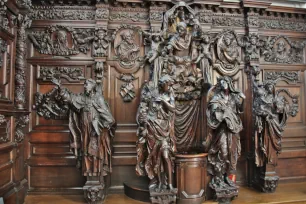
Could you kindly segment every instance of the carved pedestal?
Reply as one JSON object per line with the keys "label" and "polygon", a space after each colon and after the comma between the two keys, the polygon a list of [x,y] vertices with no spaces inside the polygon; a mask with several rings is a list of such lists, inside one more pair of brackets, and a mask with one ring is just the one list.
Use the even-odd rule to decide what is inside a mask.
{"label": "carved pedestal", "polygon": [[104,181],[100,179],[104,179],[97,176],[90,176],[92,177],[87,177],[87,180],[84,187],[83,186],[84,196],[85,200],[90,204],[102,204],[105,199],[106,195],[106,190],[104,182]]}
{"label": "carved pedestal", "polygon": [[271,193],[275,192],[276,188],[277,188],[278,184],[279,177],[277,175],[275,171],[275,167],[274,167],[271,165],[268,164],[261,168],[257,168],[259,169],[258,175],[258,179],[256,184],[255,187],[259,190],[266,193]]}
{"label": "carved pedestal", "polygon": [[215,200],[220,204],[230,204],[233,199],[238,196],[238,187],[236,186],[231,186],[233,187],[227,186],[225,188],[221,187],[217,187],[213,186],[210,182],[210,188],[212,188],[215,192]]}
{"label": "carved pedestal", "polygon": [[177,203],[182,204],[199,204],[203,202],[205,198],[206,174],[206,162],[207,154],[203,153],[202,154],[186,155],[176,155],[176,161],[175,159],[176,167],[176,176],[178,191],[178,196]]}
{"label": "carved pedestal", "polygon": [[167,204],[176,203],[176,197],[178,190],[176,188],[171,190],[169,189],[158,189],[154,188],[156,189],[151,189],[149,190],[150,194],[150,199],[152,204]]}

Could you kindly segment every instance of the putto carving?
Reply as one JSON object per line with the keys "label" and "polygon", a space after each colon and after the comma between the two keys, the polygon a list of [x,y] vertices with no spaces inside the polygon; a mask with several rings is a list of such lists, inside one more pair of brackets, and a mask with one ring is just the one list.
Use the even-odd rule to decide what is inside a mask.
{"label": "putto carving", "polygon": [[31,19],[36,20],[94,20],[95,18],[95,10],[94,10],[90,7],[82,6],[82,9],[78,9],[77,7],[69,6],[54,7],[48,6],[35,6],[34,8],[30,10],[30,14],[29,15]]}
{"label": "putto carving", "polygon": [[[53,55],[64,56],[75,55],[81,52],[85,54],[90,50],[90,43],[94,38],[94,33],[92,29],[75,29],[71,27],[65,26],[50,26],[44,31],[35,31],[29,34],[29,37],[37,51],[42,54]],[[73,43],[71,46],[68,42],[69,38],[71,38]]]}
{"label": "putto carving", "polygon": [[42,66],[40,69],[39,78],[42,78],[43,82],[44,81],[50,80],[55,77],[62,78],[64,78],[70,82],[79,81],[81,80],[79,79],[84,79],[84,75],[83,70],[81,67],[49,67]]}
{"label": "putto carving", "polygon": [[10,140],[9,135],[10,137],[10,124],[8,120],[6,119],[4,115],[0,114],[0,126],[5,123],[6,125],[5,127],[6,131],[1,133],[0,138],[0,144],[3,143],[5,143],[9,141]]}
{"label": "putto carving", "polygon": [[108,48],[111,41],[112,40],[110,35],[107,31],[106,29],[102,28],[96,28],[95,31],[95,36],[93,44],[94,49],[93,51],[93,55],[96,57],[103,57],[108,56]]}
{"label": "putto carving", "polygon": [[236,171],[237,161],[241,152],[240,138],[239,133],[243,129],[242,122],[239,115],[243,110],[243,103],[245,98],[244,94],[235,88],[234,87],[232,79],[227,76],[218,78],[218,82],[215,86],[211,88],[208,94],[208,104],[206,112],[208,125],[212,130],[212,136],[210,139],[205,145],[209,145],[208,158],[208,172],[212,175],[212,179],[209,185],[215,192],[216,198],[219,202],[226,203],[238,195],[238,189],[235,184],[236,180]]}
{"label": "putto carving", "polygon": [[133,83],[134,79],[135,81],[135,76],[132,74],[123,74],[120,76],[120,80],[124,82],[126,82],[121,85],[120,90],[120,94],[124,102],[130,102],[134,99],[136,94],[135,93],[135,87]]}
{"label": "putto carving", "polygon": [[[117,57],[121,66],[125,68],[129,68],[133,66],[138,61],[139,61],[140,54],[140,50],[139,45],[136,44],[135,40],[135,36],[137,33],[138,28],[131,26],[126,25],[122,25],[121,27],[117,29],[113,36],[115,40],[114,45],[116,57]],[[115,36],[118,35],[118,37]]]}
{"label": "putto carving", "polygon": [[263,43],[265,43],[264,44],[261,51],[263,56],[264,56],[264,61],[274,63],[288,64],[299,63],[303,63],[303,48],[305,47],[305,43],[303,42],[292,42],[288,37],[278,35],[280,36],[266,38]]}
{"label": "putto carving", "polygon": [[259,41],[259,37],[258,34],[254,33],[252,33],[248,36],[246,36],[246,41],[244,43],[243,47],[245,47],[246,61],[259,60],[260,56],[260,47],[263,46],[263,43]]}
{"label": "putto carving", "polygon": [[23,129],[29,122],[29,116],[27,115],[23,115],[16,118],[15,136],[15,141],[18,142],[22,142],[24,139],[25,134]]}
{"label": "putto carving", "polygon": [[223,31],[219,33],[216,37],[214,41],[215,51],[216,49],[215,56],[213,62],[213,66],[222,74],[224,75],[231,76],[235,75],[239,70],[240,66],[240,54],[238,46],[239,40],[238,35],[232,30],[223,30]]}
{"label": "putto carving", "polygon": [[[258,72],[254,72],[253,83],[254,91],[253,108],[253,112],[255,115],[255,161],[256,165],[259,169],[260,177],[259,184],[264,192],[272,192],[276,189],[278,179],[270,178],[271,176],[275,175],[275,168],[277,164],[278,155],[281,151],[281,143],[282,137],[289,115],[293,117],[297,115],[299,107],[298,106],[298,95],[293,95],[286,89],[276,89],[276,82],[281,79],[284,74],[276,74],[280,78],[272,79],[265,79],[262,84],[256,79],[256,75],[260,73]],[[289,102],[291,99],[291,105]],[[273,181],[271,184],[270,180]]]}
{"label": "putto carving", "polygon": [[25,72],[26,64],[25,66],[26,45],[26,29],[30,27],[32,22],[27,15],[23,16],[24,15],[19,14],[17,18],[17,37],[16,48],[15,75],[15,104],[18,110],[19,109],[25,109],[25,98],[26,80]]}
{"label": "putto carving", "polygon": [[7,42],[1,38],[0,39],[0,69],[2,67],[3,59],[3,55],[6,51],[7,53]]}

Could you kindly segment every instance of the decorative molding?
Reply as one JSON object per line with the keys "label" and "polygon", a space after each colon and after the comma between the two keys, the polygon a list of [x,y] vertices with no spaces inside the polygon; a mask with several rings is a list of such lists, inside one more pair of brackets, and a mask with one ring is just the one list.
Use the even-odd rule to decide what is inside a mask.
{"label": "decorative molding", "polygon": [[84,79],[84,75],[83,70],[81,67],[50,67],[42,66],[44,67],[40,67],[40,69],[39,78],[40,78],[44,81],[48,81],[53,80],[51,79],[55,77],[58,78],[64,78],[70,82],[80,81],[80,79]]}
{"label": "decorative molding", "polygon": [[98,19],[101,20],[108,20],[109,18],[109,9],[107,8],[101,7],[103,8],[97,8],[95,16],[95,19],[98,20]]}
{"label": "decorative molding", "polygon": [[21,115],[23,116],[19,116],[16,120],[15,135],[15,141],[18,142],[22,142],[24,139],[25,134],[23,130],[23,129],[29,122],[29,116],[27,115]]}
{"label": "decorative molding", "polygon": [[280,80],[284,80],[289,83],[296,83],[300,81],[299,71],[265,71],[264,74],[264,79],[267,80],[271,80],[275,81]]}
{"label": "decorative molding", "polygon": [[7,17],[7,8],[5,4],[8,1],[6,0],[0,0],[0,28],[4,28],[3,29],[8,31],[9,29],[9,21]]}
{"label": "decorative molding", "polygon": [[35,6],[31,11],[29,15],[32,20],[94,20],[95,18],[96,13],[95,8],[91,7],[82,6],[81,8],[77,6],[51,7],[53,6]]}
{"label": "decorative molding", "polygon": [[261,50],[261,53],[264,57],[264,61],[272,63],[289,64],[296,64],[303,63],[303,50],[306,44],[305,42],[293,41],[291,41],[288,37],[280,35],[279,36],[273,37],[269,37],[263,40],[263,46]]}
{"label": "decorative molding", "polygon": [[27,15],[23,16],[24,15],[19,14],[17,18],[17,34],[16,51],[15,72],[15,104],[18,110],[19,109],[25,109],[25,100],[26,80],[26,76],[25,72],[26,66],[25,62],[26,50],[26,32],[25,30],[30,27],[32,22]]}
{"label": "decorative molding", "polygon": [[306,22],[304,21],[294,21],[291,19],[289,20],[281,18],[276,18],[278,19],[259,19],[259,26],[260,28],[269,29],[274,29],[287,30],[301,32],[306,32]]}
{"label": "decorative molding", "polygon": [[133,83],[133,82],[135,79],[135,78],[133,74],[121,74],[120,78],[119,78],[120,80],[125,82],[125,83],[121,85],[120,90],[120,95],[122,98],[124,102],[130,102],[134,99],[136,95],[135,91],[135,87]]}
{"label": "decorative molding", "polygon": [[112,21],[119,21],[124,22],[129,21],[138,22],[143,21],[147,22],[149,19],[149,15],[147,13],[143,13],[137,12],[138,13],[122,12],[111,12],[110,17],[109,15],[109,20]]}
{"label": "decorative molding", "polygon": [[[90,49],[91,45],[90,44],[94,37],[94,29],[75,29],[71,27],[67,26],[55,25],[57,26],[50,26],[44,31],[35,31],[29,34],[29,37],[37,51],[42,54],[62,56],[76,55],[80,53],[86,54]],[[73,45],[68,45],[68,35],[71,35]]]}
{"label": "decorative molding", "polygon": [[150,16],[149,20],[152,21],[156,21],[161,22],[163,19],[163,12],[161,11],[153,11],[155,12],[150,12]]}

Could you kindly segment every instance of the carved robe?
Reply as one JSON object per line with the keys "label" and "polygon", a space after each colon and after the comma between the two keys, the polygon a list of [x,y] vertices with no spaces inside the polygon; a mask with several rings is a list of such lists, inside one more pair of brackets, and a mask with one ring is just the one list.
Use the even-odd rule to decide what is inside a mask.
{"label": "carved robe", "polygon": [[73,149],[75,155],[78,159],[79,164],[83,156],[82,165],[82,171],[84,176],[105,176],[109,172],[111,172],[111,139],[114,135],[115,121],[111,113],[108,105],[105,101],[103,96],[98,92],[92,95],[88,96],[84,94],[72,94],[67,92],[62,94],[64,99],[70,104],[71,108],[69,116],[69,128],[71,132],[71,149]]}

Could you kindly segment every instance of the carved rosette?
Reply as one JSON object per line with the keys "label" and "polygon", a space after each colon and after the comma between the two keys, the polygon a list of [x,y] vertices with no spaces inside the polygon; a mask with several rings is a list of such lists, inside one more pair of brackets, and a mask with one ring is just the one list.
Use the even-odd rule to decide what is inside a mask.
{"label": "carved rosette", "polygon": [[21,115],[23,116],[19,116],[16,120],[15,135],[15,141],[18,142],[22,142],[24,139],[25,134],[23,130],[23,129],[29,122],[29,116],[27,115]]}
{"label": "carved rosette", "polygon": [[26,67],[25,61],[26,51],[26,29],[30,27],[32,22],[28,17],[27,15],[23,15],[19,14],[17,18],[17,29],[18,27],[17,33],[16,52],[15,73],[15,105],[17,109],[25,109],[25,99],[26,79],[25,71]]}
{"label": "carved rosette", "polygon": [[130,102],[134,99],[136,94],[135,91],[135,87],[133,83],[133,82],[135,79],[134,75],[132,74],[123,74],[120,76],[120,80],[126,82],[122,84],[120,88],[120,94],[124,102]]}

